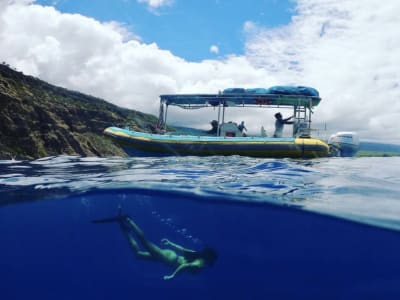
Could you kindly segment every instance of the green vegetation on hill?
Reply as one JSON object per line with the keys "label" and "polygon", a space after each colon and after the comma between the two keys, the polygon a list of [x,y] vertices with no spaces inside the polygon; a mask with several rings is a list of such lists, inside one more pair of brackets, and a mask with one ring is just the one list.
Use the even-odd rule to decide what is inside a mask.
{"label": "green vegetation on hill", "polygon": [[152,127],[157,121],[156,117],[136,111],[126,109],[116,106],[101,99],[52,85],[33,77],[25,75],[10,68],[4,64],[0,64],[0,159],[18,158],[23,159],[34,159],[47,156],[63,154],[89,156],[111,156],[115,155],[126,156],[119,146],[114,144],[101,133],[105,128],[111,126],[124,126],[128,125],[135,130],[150,131]]}
{"label": "green vegetation on hill", "polygon": [[391,144],[379,142],[370,142],[364,141],[360,143],[360,146],[359,150],[356,155],[358,157],[383,157],[400,156],[400,145],[395,144]]}
{"label": "green vegetation on hill", "polygon": [[385,151],[387,152],[377,151],[366,151],[362,150],[364,151],[359,151],[356,153],[356,157],[387,157],[400,156],[400,152],[393,152]]}

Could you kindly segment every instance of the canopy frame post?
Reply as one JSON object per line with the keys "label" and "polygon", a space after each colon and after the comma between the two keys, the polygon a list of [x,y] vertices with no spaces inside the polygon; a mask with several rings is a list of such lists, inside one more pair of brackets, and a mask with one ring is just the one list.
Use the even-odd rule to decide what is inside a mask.
{"label": "canopy frame post", "polygon": [[221,124],[221,103],[219,103],[218,106],[218,123],[217,132],[217,136],[220,136]]}

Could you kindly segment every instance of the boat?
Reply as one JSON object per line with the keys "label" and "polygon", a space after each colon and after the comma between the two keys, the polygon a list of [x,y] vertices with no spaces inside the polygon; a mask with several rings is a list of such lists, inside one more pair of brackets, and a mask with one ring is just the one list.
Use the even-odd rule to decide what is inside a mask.
{"label": "boat", "polygon": [[[262,88],[249,89],[237,88],[230,88],[215,94],[169,94],[160,96],[160,108],[158,122],[153,133],[133,131],[129,128],[109,127],[104,130],[104,134],[110,137],[123,147],[125,152],[130,156],[191,155],[201,156],[220,155],[238,155],[256,157],[287,158],[307,158],[326,157],[331,155],[330,146],[323,140],[311,137],[311,117],[314,109],[321,101],[318,91],[311,87],[291,86],[277,86],[266,89]],[[261,129],[261,134],[257,136],[247,136],[240,131],[237,124],[233,122],[225,122],[225,110],[230,107],[241,107],[280,108],[288,108],[292,110],[294,118],[292,136],[288,137],[270,137],[265,134],[265,130]],[[217,111],[217,118],[214,122],[212,133],[181,134],[167,131],[167,114],[169,106],[176,106],[186,109],[199,109],[213,106]]]}

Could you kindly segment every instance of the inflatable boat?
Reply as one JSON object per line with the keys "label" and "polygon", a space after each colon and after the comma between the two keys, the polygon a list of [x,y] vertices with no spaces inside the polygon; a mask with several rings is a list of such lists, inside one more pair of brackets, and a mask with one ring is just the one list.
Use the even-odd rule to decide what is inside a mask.
{"label": "inflatable boat", "polygon": [[[173,94],[160,96],[160,107],[158,123],[154,127],[154,132],[138,132],[128,128],[109,127],[104,130],[104,134],[108,136],[121,145],[127,154],[133,156],[142,155],[197,155],[201,156],[216,155],[239,155],[257,157],[267,157],[310,158],[331,156],[329,145],[323,140],[311,137],[311,119],[313,108],[321,102],[318,91],[311,87],[288,86],[277,86],[266,89],[262,88],[249,89],[237,88],[230,88],[216,94]],[[249,107],[270,108],[290,108],[293,113],[293,119],[290,123],[293,129],[291,137],[270,137],[263,133],[263,127],[259,136],[246,136],[237,124],[232,122],[224,122],[225,110],[229,107],[236,107],[245,108]],[[216,120],[212,122],[213,130],[203,134],[180,134],[172,132],[167,132],[167,112],[169,106],[176,106],[186,109],[195,109],[213,107],[218,113]]]}

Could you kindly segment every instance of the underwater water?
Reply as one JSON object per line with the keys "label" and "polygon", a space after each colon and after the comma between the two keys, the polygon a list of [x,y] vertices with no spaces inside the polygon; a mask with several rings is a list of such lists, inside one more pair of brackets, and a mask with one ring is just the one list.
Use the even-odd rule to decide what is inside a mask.
{"label": "underwater water", "polygon": [[[58,156],[32,161],[0,161],[0,299],[144,299],[400,299],[400,158],[328,158],[312,160],[274,159],[259,159],[244,157],[193,157],[89,158]],[[119,209],[130,216],[144,232],[147,239],[159,245],[164,237],[189,249],[199,250],[210,246],[219,253],[215,264],[195,273],[181,272],[169,281],[162,277],[172,273],[173,269],[159,262],[139,259],[132,250],[118,223],[93,224],[91,220],[116,216]]]}

